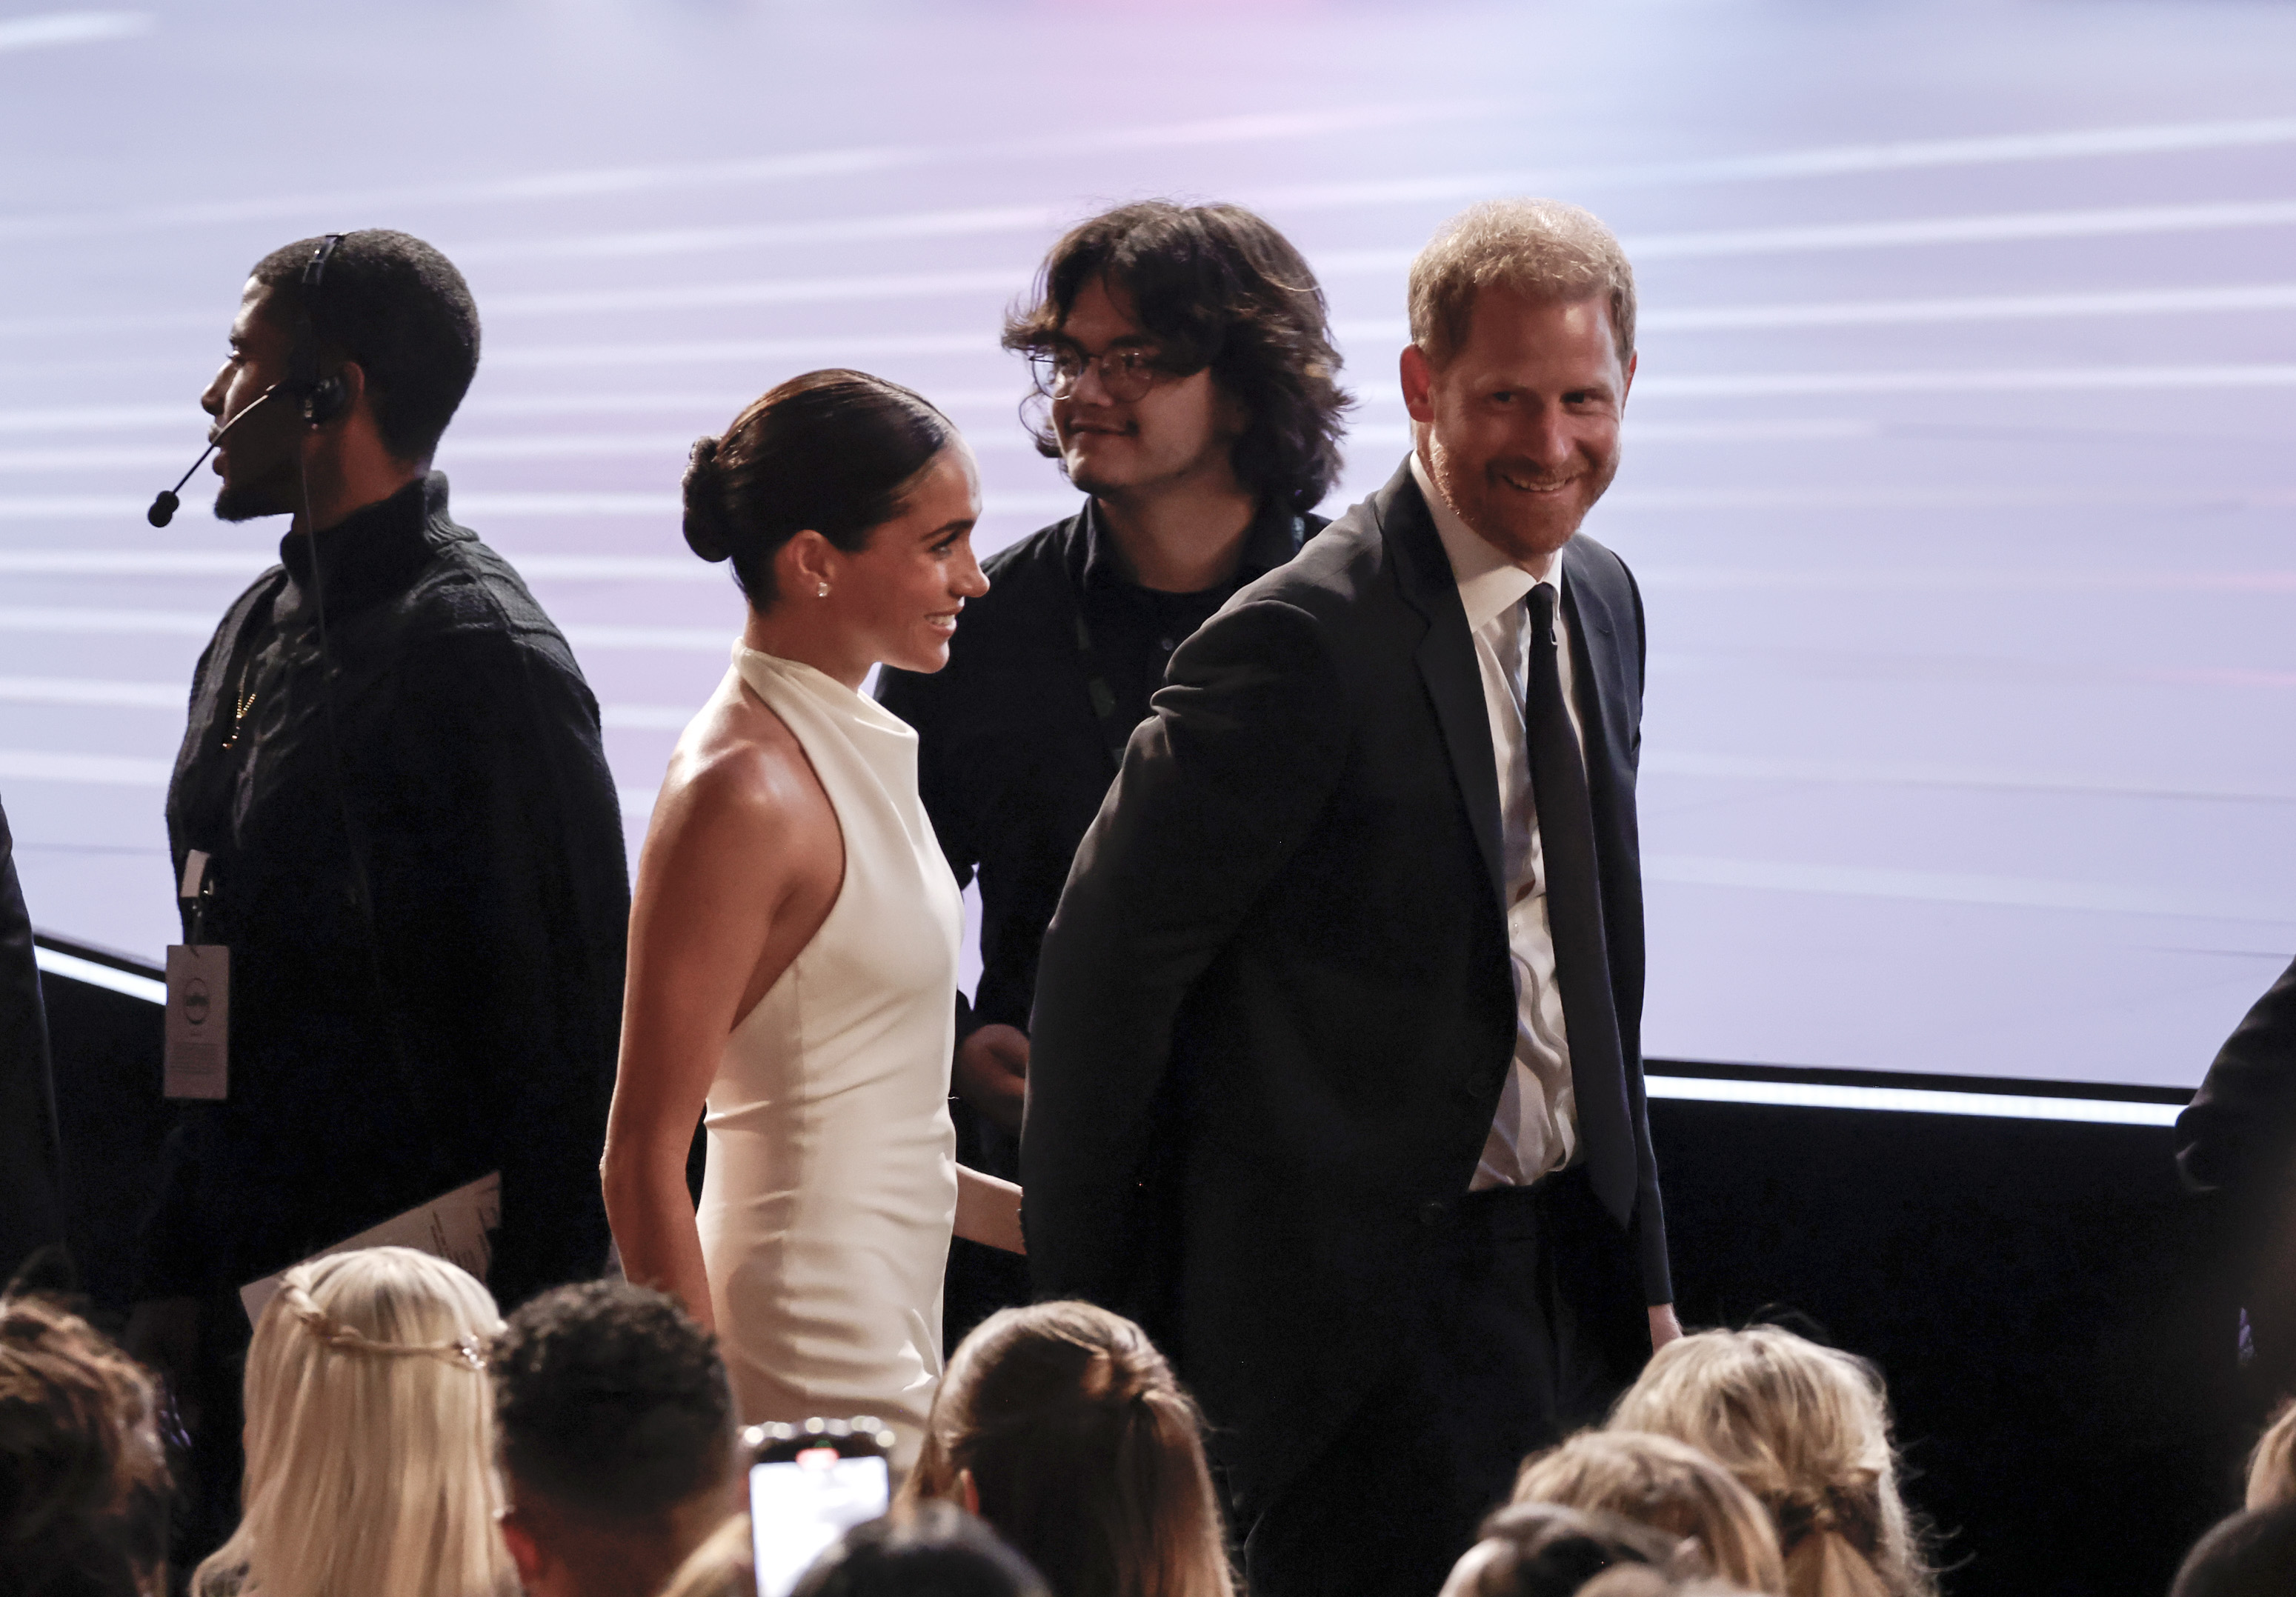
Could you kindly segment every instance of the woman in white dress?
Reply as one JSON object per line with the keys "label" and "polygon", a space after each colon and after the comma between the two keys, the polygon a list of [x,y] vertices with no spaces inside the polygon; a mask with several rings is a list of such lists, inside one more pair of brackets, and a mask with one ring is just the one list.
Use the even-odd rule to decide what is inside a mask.
{"label": "woman in white dress", "polygon": [[[953,1223],[966,1235],[1018,1249],[1017,1188],[957,1168],[947,1101],[962,911],[959,894],[917,795],[915,734],[859,690],[874,663],[938,671],[965,602],[988,589],[969,543],[979,509],[978,471],[953,423],[913,391],[859,373],[827,371],[791,379],[747,407],[722,438],[699,440],[685,483],[686,539],[705,560],[730,559],[750,610],[732,670],[681,738],[656,802],[634,897],[621,1053],[603,1170],[607,1208],[629,1278],[671,1292],[718,1336],[745,1422],[873,1413],[892,1423],[912,1458],[940,1373],[942,1278]],[[707,1168],[699,1214],[690,1201],[685,1167],[697,1115],[708,1126]]]}

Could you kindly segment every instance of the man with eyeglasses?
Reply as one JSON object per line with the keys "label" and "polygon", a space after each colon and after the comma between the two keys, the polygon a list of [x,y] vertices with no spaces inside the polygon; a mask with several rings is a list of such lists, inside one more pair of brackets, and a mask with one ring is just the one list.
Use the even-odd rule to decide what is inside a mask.
{"label": "man with eyeglasses", "polygon": [[[1151,201],[1124,206],[1082,223],[1054,246],[1031,304],[1007,322],[1004,346],[1029,356],[1042,401],[1036,442],[1089,497],[1078,514],[1042,529],[986,562],[991,592],[969,604],[945,670],[932,676],[883,670],[878,696],[920,733],[920,790],[959,882],[980,881],[982,978],[970,1002],[960,996],[954,1075],[962,1162],[1008,1178],[1015,1176],[1038,949],[1071,864],[1174,650],[1242,585],[1286,562],[1324,521],[1312,512],[1338,477],[1343,394],[1321,290],[1296,249],[1262,219],[1239,208]],[[988,1312],[1029,1298],[1024,1262],[956,1241],[946,1289],[945,1332],[951,1347]]]}

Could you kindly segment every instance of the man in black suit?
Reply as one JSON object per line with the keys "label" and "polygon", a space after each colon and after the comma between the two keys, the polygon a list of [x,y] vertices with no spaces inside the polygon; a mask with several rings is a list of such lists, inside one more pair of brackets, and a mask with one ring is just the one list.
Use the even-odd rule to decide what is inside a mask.
{"label": "man in black suit", "polygon": [[12,860],[12,840],[4,808],[0,810],[0,1286],[37,1250],[63,1239],[60,1147],[47,1030],[31,924]]}
{"label": "man in black suit", "polygon": [[1617,470],[1620,418],[1634,369],[1632,272],[1610,232],[1575,207],[1529,201],[1479,206],[1451,223],[1414,263],[1403,385],[1416,445],[1402,471],[1281,569],[1245,588],[1180,649],[1077,861],[1042,953],[1021,1161],[1032,1269],[1039,1295],[1078,1296],[1148,1313],[1205,1405],[1257,1593],[1433,1593],[1525,1454],[1590,1418],[1676,1324],[1637,1048],[1644,955],[1634,793],[1644,655],[1640,597],[1622,561],[1575,531]]}

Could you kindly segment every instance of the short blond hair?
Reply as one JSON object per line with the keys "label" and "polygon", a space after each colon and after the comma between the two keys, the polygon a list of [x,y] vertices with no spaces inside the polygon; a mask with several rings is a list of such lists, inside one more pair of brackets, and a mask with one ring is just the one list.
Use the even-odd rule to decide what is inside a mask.
{"label": "short blond hair", "polygon": [[1568,303],[1600,298],[1607,302],[1620,364],[1626,366],[1635,353],[1636,300],[1632,268],[1617,238],[1596,217],[1581,208],[1554,200],[1515,199],[1483,201],[1450,218],[1415,258],[1408,273],[1408,308],[1411,340],[1435,368],[1444,367],[1468,339],[1476,299],[1486,287],[1501,286],[1538,301]]}
{"label": "short blond hair", "polygon": [[1785,1578],[1777,1537],[1765,1508],[1735,1478],[1710,1457],[1676,1437],[1637,1430],[1585,1431],[1526,1461],[1517,1477],[1513,1503],[1544,1502],[1614,1514],[1695,1542],[1705,1558],[1708,1572],[1754,1592],[1779,1592]]}
{"label": "short blond hair", "polygon": [[1778,1326],[1686,1335],[1659,1351],[1613,1410],[1610,1428],[1657,1432],[1687,1441],[1728,1470],[1768,1510],[1784,1554],[1787,1597],[1931,1597],[1936,1589],[1918,1531],[1900,1495],[1885,1388],[1875,1368],[1852,1355],[1820,1346]]}
{"label": "short blond hair", "polygon": [[496,1473],[486,1349],[503,1324],[486,1287],[455,1265],[406,1248],[385,1247],[337,1254],[291,1268],[256,1325],[247,1361],[244,1518],[230,1539],[195,1570],[191,1586],[200,1596],[244,1591],[267,1597],[390,1597],[417,1592],[441,1597],[514,1597],[519,1584],[494,1518],[503,1503]]}
{"label": "short blond hair", "polygon": [[2282,1406],[2251,1453],[2245,1480],[2244,1508],[2251,1511],[2296,1501],[2296,1399]]}

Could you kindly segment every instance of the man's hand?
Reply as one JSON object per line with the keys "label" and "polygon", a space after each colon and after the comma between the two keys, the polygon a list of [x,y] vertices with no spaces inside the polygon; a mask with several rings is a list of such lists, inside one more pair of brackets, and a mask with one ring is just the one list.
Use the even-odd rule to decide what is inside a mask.
{"label": "man's hand", "polygon": [[1685,1334],[1671,1303],[1647,1306],[1647,1313],[1652,1347],[1653,1354]]}
{"label": "man's hand", "polygon": [[956,1092],[979,1112],[1008,1134],[1018,1135],[1021,1126],[1030,1045],[1029,1036],[1013,1026],[991,1022],[972,1031],[957,1045],[952,1074]]}

